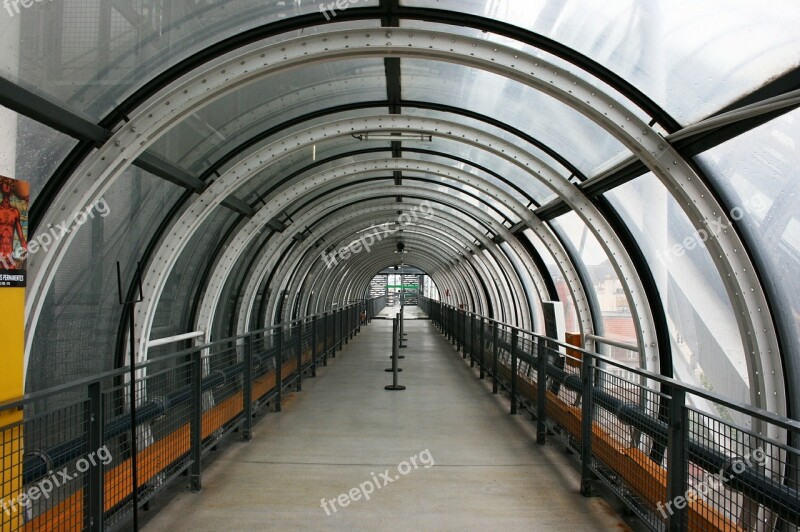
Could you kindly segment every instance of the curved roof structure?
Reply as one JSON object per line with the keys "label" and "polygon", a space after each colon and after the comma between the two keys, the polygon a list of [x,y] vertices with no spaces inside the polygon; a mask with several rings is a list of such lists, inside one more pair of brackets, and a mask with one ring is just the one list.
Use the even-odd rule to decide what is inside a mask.
{"label": "curved roof structure", "polygon": [[[796,174],[800,161],[800,10],[794,1],[774,1],[767,10],[750,2],[702,2],[470,0],[349,0],[345,2],[96,2],[80,1],[6,5],[0,55],[0,174],[31,181],[30,235],[48,235],[49,244],[28,257],[26,377],[29,392],[127,364],[127,335],[134,334],[138,361],[159,355],[150,340],[200,330],[213,341],[363,299],[375,274],[403,263],[426,272],[444,301],[536,332],[544,330],[543,301],[563,302],[568,328],[594,341],[597,349],[631,348],[630,364],[704,387],[726,397],[795,418],[800,410],[800,199]],[[137,293],[134,271],[142,263],[143,297],[131,332],[117,292],[117,262],[127,295]]]}

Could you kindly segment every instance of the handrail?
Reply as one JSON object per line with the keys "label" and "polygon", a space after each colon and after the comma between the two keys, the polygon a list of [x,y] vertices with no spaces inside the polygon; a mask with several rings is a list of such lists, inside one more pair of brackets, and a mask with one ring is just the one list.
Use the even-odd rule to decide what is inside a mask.
{"label": "handrail", "polygon": [[[18,408],[28,403],[67,391],[71,389],[84,386],[97,381],[117,377],[129,372],[129,366],[124,366],[95,375],[34,392],[24,394],[23,396],[15,399],[0,402],[0,411]],[[150,360],[137,363],[137,369],[143,369],[156,362],[162,362],[167,358],[180,356],[189,354],[197,350],[207,350],[219,345],[247,338],[247,337],[273,331],[282,326],[294,324],[302,320],[320,318],[332,312],[337,312],[358,305],[353,304],[337,309],[333,309],[295,320],[251,331],[224,339],[218,340],[195,346],[167,355],[156,360]]]}
{"label": "handrail", "polygon": [[[537,443],[545,443],[550,426],[581,458],[581,493],[589,495],[594,478],[601,478],[654,530],[710,529],[749,529],[751,519],[757,519],[759,505],[772,516],[800,526],[800,494],[795,486],[795,469],[800,461],[800,449],[796,448],[800,427],[799,422],[648,371],[630,367],[605,356],[421,296],[420,304],[465,359],[470,356],[470,365],[480,364],[480,379],[487,370],[491,373],[493,393],[498,393],[500,382],[510,394],[511,414],[516,414],[520,405],[530,411],[537,423]],[[704,412],[686,403],[689,393],[758,421],[752,431],[720,416]],[[612,381],[603,366],[607,364],[646,378],[640,382],[615,375]],[[734,498],[727,491],[738,492],[743,498],[731,509],[723,502]],[[577,355],[567,360],[556,346],[565,346]],[[706,475],[712,475],[716,486],[709,487]],[[520,341],[522,334],[535,341],[527,344]],[[524,372],[520,370],[520,361],[528,365]],[[534,352],[525,352],[529,344]],[[488,369],[486,357],[492,358]]]}
{"label": "handrail", "polygon": [[638,345],[636,345],[599,336],[592,334],[585,334],[586,340],[593,341],[596,343],[599,343],[616,347],[638,353],[642,352],[641,351]]}
{"label": "handrail", "polygon": [[[131,384],[120,377],[128,375],[129,367],[123,367],[25,395],[20,398],[0,403],[0,411],[30,407],[21,421],[0,426],[0,438],[25,440],[24,451],[19,465],[0,466],[0,473],[19,478],[19,489],[29,488],[59,468],[65,468],[91,450],[107,445],[119,450],[120,455],[102,471],[91,470],[92,481],[75,486],[65,499],[49,499],[24,518],[25,524],[35,529],[51,527],[54,522],[71,530],[89,526],[92,530],[119,524],[118,519],[129,516],[133,482],[130,470],[131,457],[124,455],[125,443],[117,438],[132,434],[132,424],[153,440],[135,454],[145,456],[139,488],[147,486],[156,478],[160,479],[146,491],[140,503],[148,501],[183,472],[189,472],[192,489],[199,489],[202,466],[200,457],[222,436],[240,428],[244,440],[250,440],[254,409],[267,404],[279,411],[284,388],[292,385],[299,393],[305,374],[315,377],[319,361],[324,367],[361,329],[363,312],[371,319],[380,308],[379,297],[359,301],[319,313],[173,352],[137,365],[142,371],[137,376],[137,411],[135,420],[124,414],[126,405],[119,394]],[[169,339],[171,344],[200,334],[188,333]],[[71,502],[76,497],[101,503],[76,505]]]}
{"label": "handrail", "polygon": [[189,340],[197,338],[202,337],[206,334],[205,331],[195,331],[170,337],[147,341],[147,347],[149,348],[158,347],[175,343],[186,340]]}
{"label": "handrail", "polygon": [[452,305],[439,302],[442,307],[477,318],[482,318],[488,323],[495,323],[511,331],[514,330],[550,344],[570,349],[583,355],[590,357],[596,361],[623,369],[646,379],[654,381],[671,388],[678,388],[694,395],[746,413],[754,417],[788,430],[800,431],[800,422],[773,412],[712,393],[704,389],[645,369],[629,366],[611,358],[534,332],[469,311],[459,309]]}

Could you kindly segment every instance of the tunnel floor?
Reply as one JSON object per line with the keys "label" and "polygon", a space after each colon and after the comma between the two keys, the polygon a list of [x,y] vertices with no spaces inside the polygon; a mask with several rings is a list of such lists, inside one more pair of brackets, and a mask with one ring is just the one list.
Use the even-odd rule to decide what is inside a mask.
{"label": "tunnel floor", "polygon": [[389,367],[391,320],[374,320],[312,379],[305,380],[302,392],[285,395],[283,412],[264,414],[255,424],[252,442],[228,442],[204,469],[202,493],[180,492],[157,513],[151,513],[145,530],[270,530],[280,528],[307,530],[336,529],[363,530],[603,530],[628,528],[603,498],[585,498],[579,495],[579,476],[571,460],[556,441],[537,447],[532,424],[523,416],[509,416],[506,401],[492,394],[429,321],[407,321],[408,348],[402,350],[400,384],[408,386],[405,392],[384,391],[392,376],[383,370]]}

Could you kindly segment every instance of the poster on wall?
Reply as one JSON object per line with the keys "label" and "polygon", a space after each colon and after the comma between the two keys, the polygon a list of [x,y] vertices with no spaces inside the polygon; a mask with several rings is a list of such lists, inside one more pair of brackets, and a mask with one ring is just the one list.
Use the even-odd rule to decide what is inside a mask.
{"label": "poster on wall", "polygon": [[28,221],[29,183],[0,175],[0,192],[2,196],[0,203],[0,288],[26,286],[26,257],[28,250]]}

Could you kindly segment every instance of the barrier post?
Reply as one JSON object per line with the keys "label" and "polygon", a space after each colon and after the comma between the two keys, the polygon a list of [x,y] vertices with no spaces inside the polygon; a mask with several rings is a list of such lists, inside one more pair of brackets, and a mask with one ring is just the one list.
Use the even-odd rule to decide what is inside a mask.
{"label": "barrier post", "polygon": [[253,413],[252,406],[253,402],[252,397],[253,371],[252,347],[253,343],[252,334],[248,334],[244,339],[244,364],[243,387],[243,408],[244,416],[242,434],[244,441],[250,441],[252,437],[252,425]]}
{"label": "barrier post", "polygon": [[498,394],[498,362],[499,346],[498,342],[499,338],[499,326],[497,322],[493,322],[492,341],[492,394]]}
{"label": "barrier post", "polygon": [[202,489],[201,474],[202,446],[202,416],[203,412],[202,389],[202,349],[196,349],[192,354],[192,363],[191,367],[192,375],[192,404],[191,441],[190,445],[192,460],[190,468],[190,476],[191,490],[197,492]]}
{"label": "barrier post", "polygon": [[283,377],[282,373],[283,353],[284,344],[283,323],[278,324],[277,345],[277,351],[274,358],[275,364],[275,386],[276,390],[275,407],[275,412],[281,412],[282,408],[281,402],[282,402]]}
{"label": "barrier post", "polygon": [[[405,344],[404,321],[404,306],[401,304],[399,315],[399,348],[405,348],[409,347]],[[400,356],[400,358],[405,358],[404,356]]]}
{"label": "barrier post", "polygon": [[[685,406],[686,396],[685,390],[672,387],[669,409],[669,422],[667,468],[667,499],[674,502],[685,498],[687,490],[686,481],[688,472],[686,447],[688,418]],[[684,530],[686,522],[686,504],[673,504],[668,507],[672,510],[667,518],[666,530],[673,531]]]}
{"label": "barrier post", "polygon": [[396,391],[401,391],[407,388],[398,384],[398,380],[399,370],[398,366],[399,346],[399,326],[398,322],[399,320],[396,316],[393,320],[392,345],[392,365],[393,381],[392,385],[385,386],[385,390]]}
{"label": "barrier post", "polygon": [[[84,524],[85,529],[94,532],[98,532],[103,529],[104,521],[104,468],[102,464],[97,464],[89,469],[87,475],[86,489],[84,491],[84,505],[86,509]],[[101,382],[97,381],[89,385],[88,390],[89,401],[87,410],[89,431],[88,438],[89,449],[96,450],[103,448],[104,416]]]}
{"label": "barrier post", "polygon": [[303,367],[302,352],[302,343],[304,328],[304,319],[301,319],[297,325],[296,357],[296,391],[298,392],[302,391],[302,371]]}
{"label": "barrier post", "polygon": [[479,377],[482,381],[485,377],[485,320],[482,315],[480,319],[479,350],[479,365],[480,363]]}
{"label": "barrier post", "polygon": [[594,357],[584,355],[581,370],[582,391],[581,398],[582,419],[581,417],[581,494],[586,497],[591,496],[594,477],[591,465],[592,463],[592,448],[593,404]]}
{"label": "barrier post", "polygon": [[312,319],[312,334],[311,357],[312,361],[311,366],[311,376],[316,378],[316,373],[318,350],[318,317],[314,316]]}
{"label": "barrier post", "polygon": [[546,442],[546,410],[547,390],[546,386],[547,378],[547,368],[548,358],[547,351],[548,347],[546,338],[540,337],[538,341],[537,372],[537,402],[536,406],[537,412],[537,443],[543,446]]}
{"label": "barrier post", "polygon": [[327,367],[328,363],[328,359],[329,343],[328,345],[329,337],[329,323],[328,314],[327,312],[323,314],[323,328],[324,332],[323,337],[323,367]]}
{"label": "barrier post", "polygon": [[518,331],[515,327],[512,331],[511,352],[511,403],[510,412],[512,415],[517,414],[518,407],[517,402],[517,384],[518,362],[517,353]]}

